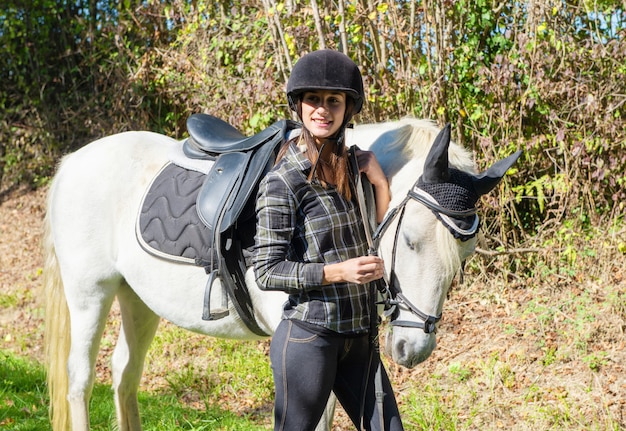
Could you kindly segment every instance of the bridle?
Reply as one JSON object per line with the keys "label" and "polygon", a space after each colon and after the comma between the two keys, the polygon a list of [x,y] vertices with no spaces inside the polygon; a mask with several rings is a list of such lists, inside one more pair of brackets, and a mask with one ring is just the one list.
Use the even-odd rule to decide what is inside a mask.
{"label": "bridle", "polygon": [[[390,318],[392,326],[415,328],[421,329],[426,333],[436,333],[436,324],[441,320],[442,314],[433,316],[423,312],[406,298],[396,281],[395,268],[395,263],[399,234],[408,201],[414,200],[422,204],[435,213],[440,221],[456,236],[466,240],[474,237],[477,233],[479,225],[479,219],[475,207],[462,211],[453,210],[442,207],[433,196],[421,188],[419,179],[410,190],[400,204],[389,211],[372,235],[366,225],[366,234],[370,248],[370,254],[377,254],[378,246],[383,235],[397,217],[399,218],[394,237],[390,274],[388,281],[382,279],[378,281],[377,288],[383,299],[378,303],[384,305],[385,315]],[[418,317],[421,321],[396,320],[401,309],[408,311]],[[472,216],[473,220],[470,227],[466,229],[460,227],[454,222],[454,218],[467,218]],[[359,206],[364,198],[364,194],[360,193],[361,187],[357,187]]]}
{"label": "bridle", "polygon": [[[378,352],[378,317],[376,311],[376,289],[382,294],[386,315],[391,317],[391,326],[423,329],[425,334],[435,334],[437,329],[436,324],[441,320],[442,314],[435,316],[423,312],[407,299],[396,282],[395,261],[399,235],[408,202],[414,200],[420,203],[433,212],[455,238],[461,241],[466,241],[476,236],[480,225],[475,206],[480,196],[493,189],[520,155],[520,151],[494,164],[486,171],[477,176],[468,174],[450,167],[448,157],[448,151],[450,143],[450,125],[448,124],[437,135],[424,163],[424,171],[399,205],[389,211],[381,223],[372,234],[371,226],[375,226],[376,220],[372,220],[372,211],[368,211],[366,194],[370,202],[375,202],[372,188],[365,175],[360,173],[356,153],[356,147],[351,147],[349,158],[354,179],[358,205],[364,224],[370,254],[377,254],[381,237],[389,228],[395,218],[399,217],[394,237],[390,275],[390,280],[380,279],[372,284],[371,304],[370,335],[373,348],[372,353]],[[378,358],[374,381],[376,394],[376,401],[382,429],[384,428],[383,412],[384,396],[381,362]],[[401,310],[408,311],[417,317],[419,321],[397,320]]]}
{"label": "bridle", "polygon": [[[399,235],[408,202],[414,200],[431,210],[455,238],[463,242],[475,237],[478,231],[480,222],[476,212],[476,203],[481,196],[492,190],[521,155],[519,151],[495,163],[480,175],[469,174],[450,167],[448,153],[450,142],[450,125],[448,124],[439,133],[433,143],[424,163],[424,171],[399,205],[389,211],[375,231],[371,228],[376,222],[372,217],[372,211],[368,211],[367,202],[374,203],[372,187],[365,175],[360,173],[356,153],[356,147],[351,147],[349,156],[359,208],[364,224],[370,254],[376,255],[381,238],[395,219],[399,217],[394,237],[390,275],[389,280],[381,279],[371,284],[371,328],[372,352],[378,352],[378,317],[376,313],[376,288],[383,298],[382,303],[385,307],[385,315],[390,316],[392,326],[422,329],[427,334],[436,333],[436,324],[441,320],[442,314],[433,316],[423,312],[407,299],[396,282],[395,261]],[[382,362],[378,360],[375,378],[376,401],[382,429],[384,428],[383,411],[383,399],[385,395],[382,383]],[[401,310],[408,311],[417,317],[419,321],[397,320]]]}

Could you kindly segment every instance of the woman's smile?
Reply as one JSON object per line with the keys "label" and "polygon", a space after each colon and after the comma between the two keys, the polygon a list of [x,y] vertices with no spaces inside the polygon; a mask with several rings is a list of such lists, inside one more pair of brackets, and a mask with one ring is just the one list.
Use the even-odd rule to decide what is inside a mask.
{"label": "woman's smile", "polygon": [[331,137],[335,135],[342,125],[346,109],[346,98],[345,93],[336,91],[318,90],[304,92],[302,99],[302,118],[304,125],[312,134],[317,140],[323,140]]}

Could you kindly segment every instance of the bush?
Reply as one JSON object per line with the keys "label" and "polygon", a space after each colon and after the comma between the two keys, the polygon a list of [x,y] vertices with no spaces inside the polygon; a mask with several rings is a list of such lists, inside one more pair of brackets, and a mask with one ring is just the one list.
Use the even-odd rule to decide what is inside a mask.
{"label": "bush", "polygon": [[455,140],[472,149],[481,168],[521,148],[526,153],[496,193],[484,199],[485,234],[505,248],[541,243],[543,235],[555,233],[565,220],[575,223],[577,229],[612,221],[624,212],[626,159],[626,65],[626,17],[622,2],[516,2],[495,8],[487,1],[371,3],[367,2],[278,3],[274,0],[223,2],[105,2],[35,0],[28,6],[12,0],[0,12],[0,77],[6,84],[1,88],[0,157],[6,184],[42,184],[53,174],[56,159],[98,137],[130,129],[147,129],[183,138],[186,118],[193,112],[211,112],[249,135],[290,114],[285,102],[284,87],[290,69],[302,52],[325,47],[346,50],[362,68],[368,97],[360,122],[381,121],[411,115],[454,124]]}

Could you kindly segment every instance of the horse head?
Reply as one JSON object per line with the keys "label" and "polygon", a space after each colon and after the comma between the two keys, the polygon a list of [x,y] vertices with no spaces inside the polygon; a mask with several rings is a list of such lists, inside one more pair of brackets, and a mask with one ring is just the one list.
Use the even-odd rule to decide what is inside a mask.
{"label": "horse head", "polygon": [[387,282],[388,312],[391,319],[391,329],[386,341],[386,350],[396,363],[410,368],[427,359],[436,346],[436,325],[442,315],[443,304],[450,286],[463,261],[474,251],[479,222],[476,212],[476,204],[480,197],[490,192],[500,181],[520,155],[521,151],[495,163],[483,173],[477,174],[451,166],[449,159],[450,137],[450,127],[448,124],[436,137],[425,159],[422,173],[402,201],[391,209],[375,234],[380,237],[380,250],[386,262]]}

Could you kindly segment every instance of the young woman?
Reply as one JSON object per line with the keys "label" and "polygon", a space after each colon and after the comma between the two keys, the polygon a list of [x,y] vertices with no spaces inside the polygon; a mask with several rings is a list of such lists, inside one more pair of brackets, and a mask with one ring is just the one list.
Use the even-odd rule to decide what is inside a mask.
{"label": "young woman", "polygon": [[[364,97],[362,78],[357,65],[344,54],[330,50],[319,50],[303,56],[293,69],[286,88],[289,104],[303,122],[300,136],[286,143],[281,149],[276,166],[262,181],[257,202],[257,234],[255,240],[255,274],[260,287],[266,290],[282,290],[289,294],[280,323],[272,339],[270,353],[275,386],[275,430],[298,431],[313,430],[321,417],[330,393],[334,392],[357,429],[380,430],[380,413],[376,407],[373,358],[375,354],[370,337],[371,299],[372,290],[368,283],[383,277],[383,262],[379,257],[367,255],[368,245],[351,182],[344,132],[353,115],[361,111]],[[377,219],[381,221],[388,207],[390,196],[387,180],[373,152],[358,151],[358,166],[375,188]],[[403,430],[397,406],[387,374],[383,369],[384,404],[383,415],[385,430]]]}

